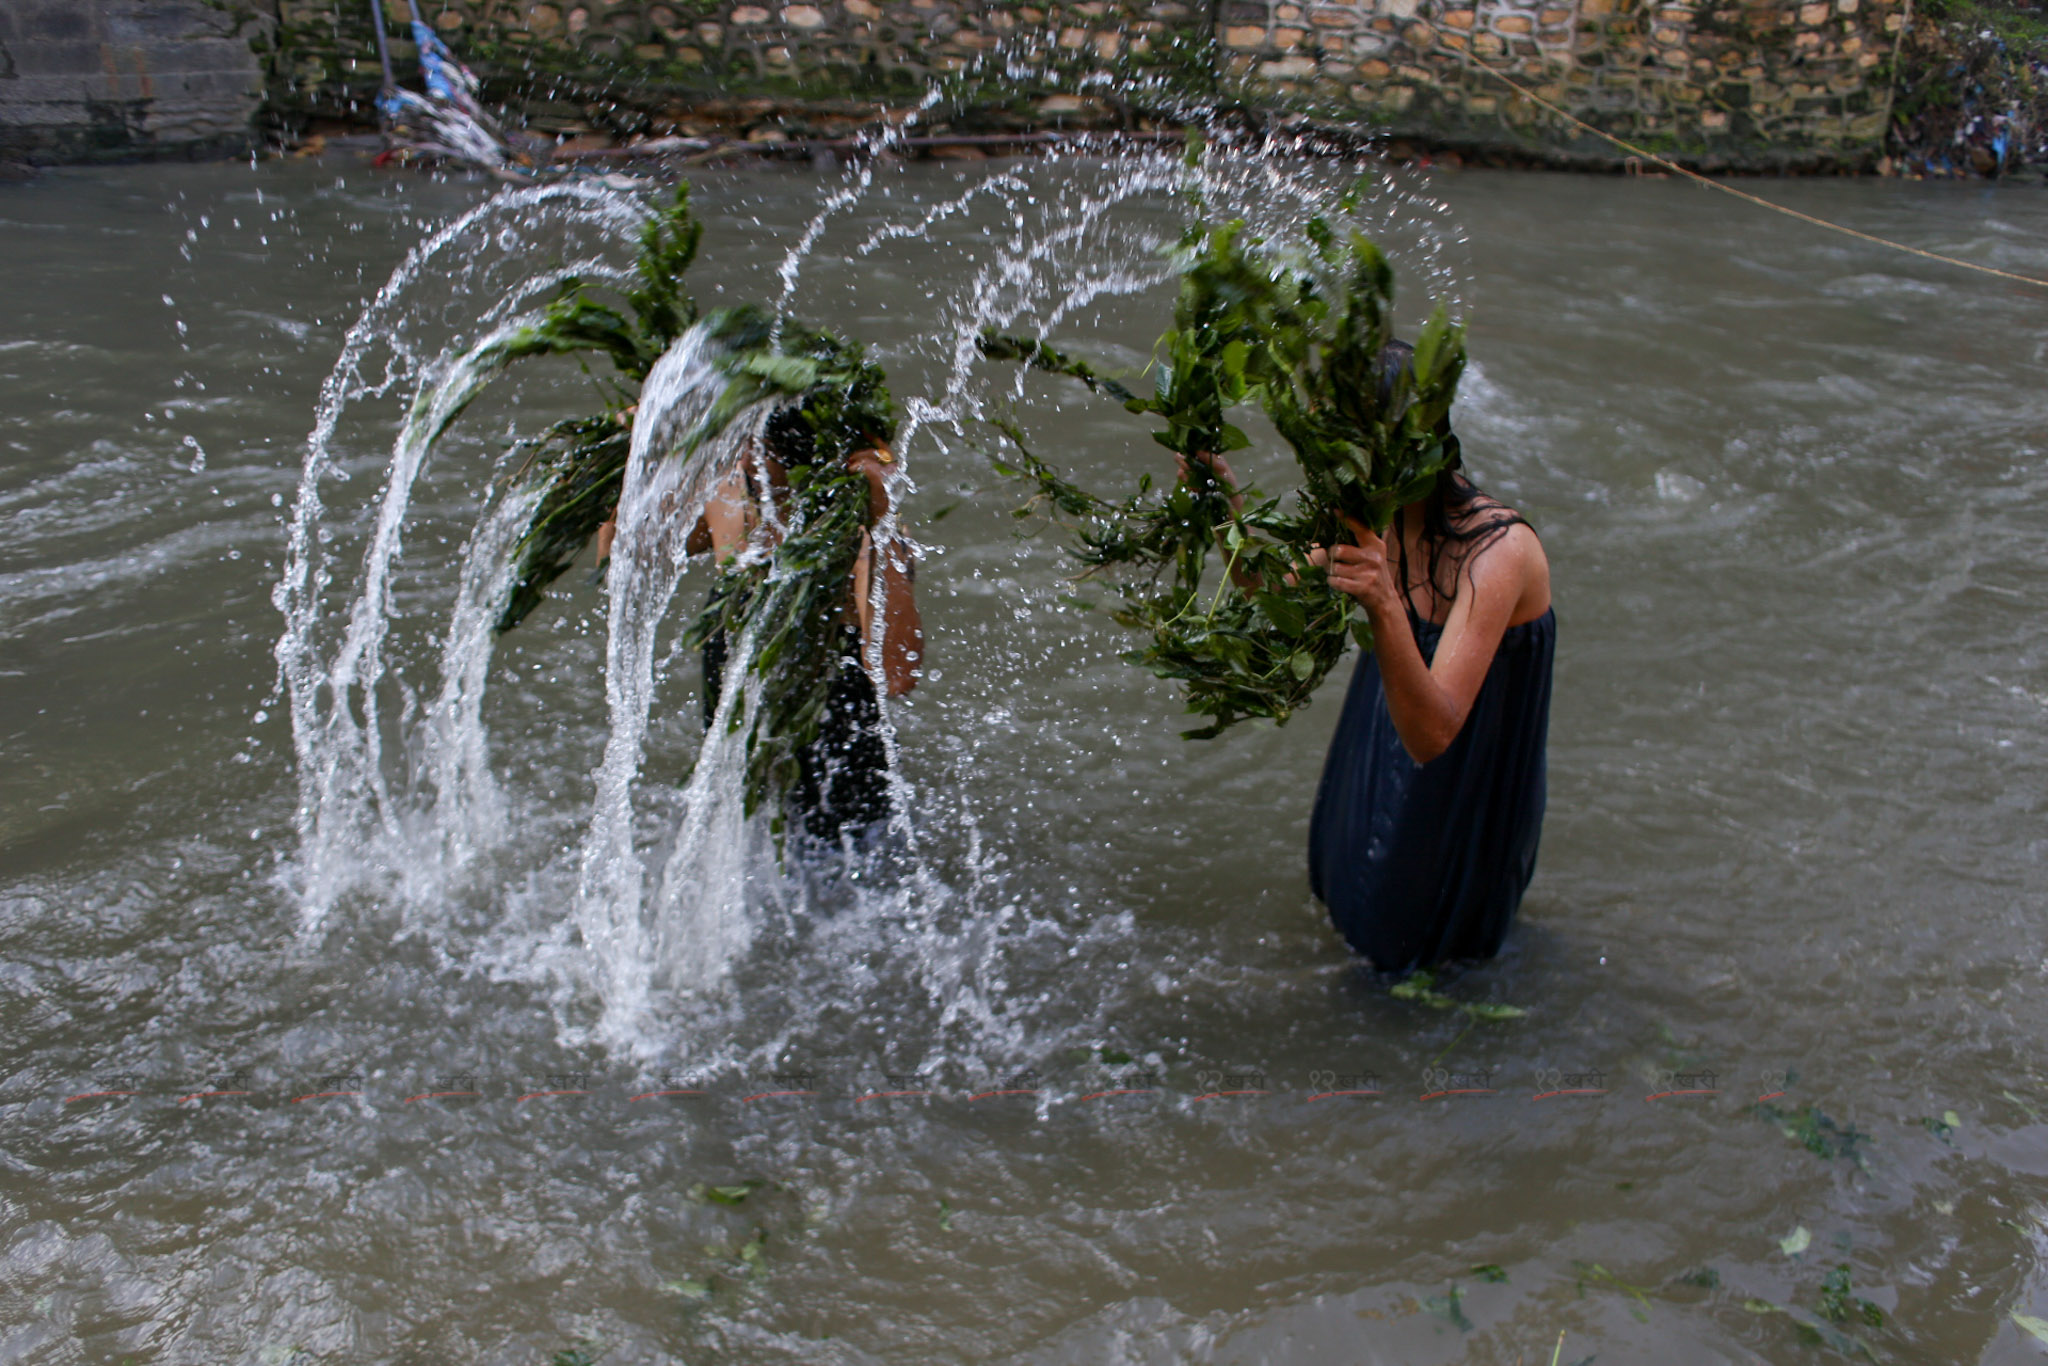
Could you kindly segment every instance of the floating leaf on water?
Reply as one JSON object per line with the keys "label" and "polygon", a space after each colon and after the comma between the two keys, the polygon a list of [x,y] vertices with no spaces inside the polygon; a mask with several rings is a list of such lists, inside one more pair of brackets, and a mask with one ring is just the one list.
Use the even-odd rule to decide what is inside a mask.
{"label": "floating leaf on water", "polygon": [[1475,1021],[1496,1022],[1525,1017],[1527,1013],[1523,1008],[1492,1002],[1462,1002],[1437,989],[1435,975],[1427,970],[1417,970],[1390,988],[1390,995],[1396,999],[1417,1002],[1438,1010],[1459,1010]]}
{"label": "floating leaf on water", "polygon": [[1811,1233],[1804,1225],[1796,1227],[1788,1234],[1778,1240],[1778,1244],[1784,1254],[1790,1256],[1797,1256],[1805,1252],[1811,1244]]}
{"label": "floating leaf on water", "polygon": [[1426,970],[1418,970],[1393,986],[1389,992],[1395,999],[1412,1000],[1426,1000],[1438,994],[1433,991],[1434,975]]}
{"label": "floating leaf on water", "polygon": [[938,1203],[938,1220],[940,1228],[944,1231],[952,1232],[953,1224],[953,1209],[943,1197]]}
{"label": "floating leaf on water", "polygon": [[1757,1315],[1764,1315],[1788,1312],[1780,1306],[1769,1301],[1758,1298],[1751,1297],[1745,1299],[1742,1303],[1742,1308],[1749,1313]]}
{"label": "floating leaf on water", "polygon": [[1458,1004],[1453,998],[1435,989],[1435,975],[1427,970],[1417,970],[1391,988],[1389,993],[1396,999],[1415,1001],[1440,1010],[1454,1009]]}
{"label": "floating leaf on water", "polygon": [[737,1185],[703,1186],[692,1187],[691,1195],[695,1198],[725,1206],[737,1206],[743,1203],[753,1192],[767,1183],[762,1179],[749,1179]]}
{"label": "floating leaf on water", "polygon": [[2023,1331],[2029,1334],[2044,1344],[2048,1344],[2048,1320],[2013,1311],[2010,1315],[2012,1322]]}
{"label": "floating leaf on water", "polygon": [[712,1293],[712,1287],[705,1281],[691,1278],[664,1283],[663,1289],[669,1293],[692,1299],[705,1299]]}
{"label": "floating leaf on water", "polygon": [[1779,1127],[1781,1133],[1822,1159],[1847,1158],[1860,1169],[1865,1165],[1861,1150],[1870,1137],[1851,1126],[1840,1125],[1810,1103],[1794,1111],[1786,1111],[1767,1102],[1760,1102],[1750,1108],[1761,1118]]}
{"label": "floating leaf on water", "polygon": [[1836,1323],[1846,1322],[1852,1313],[1851,1280],[1851,1266],[1844,1262],[1831,1270],[1822,1281],[1817,1308],[1823,1318]]}
{"label": "floating leaf on water", "polygon": [[1509,1279],[1508,1273],[1502,1268],[1496,1264],[1481,1264],[1470,1267],[1471,1273],[1484,1282],[1493,1283],[1507,1283]]}
{"label": "floating leaf on water", "polygon": [[1683,1283],[1706,1289],[1716,1289],[1721,1285],[1721,1279],[1717,1270],[1709,1266],[1696,1269],[1683,1274],[1678,1279]]}
{"label": "floating leaf on water", "polygon": [[1956,1130],[1962,1128],[1962,1121],[1954,1109],[1944,1111],[1941,1118],[1943,1123],[1951,1130]]}

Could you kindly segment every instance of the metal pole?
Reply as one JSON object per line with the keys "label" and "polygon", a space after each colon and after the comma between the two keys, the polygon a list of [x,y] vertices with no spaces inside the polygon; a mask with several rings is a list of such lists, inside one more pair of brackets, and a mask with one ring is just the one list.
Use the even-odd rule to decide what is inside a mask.
{"label": "metal pole", "polygon": [[[369,0],[372,13],[372,26],[382,73],[382,94],[388,95],[395,90],[396,85],[386,32],[382,0]],[[387,134],[390,130],[391,120],[379,100],[379,115],[380,125]]]}

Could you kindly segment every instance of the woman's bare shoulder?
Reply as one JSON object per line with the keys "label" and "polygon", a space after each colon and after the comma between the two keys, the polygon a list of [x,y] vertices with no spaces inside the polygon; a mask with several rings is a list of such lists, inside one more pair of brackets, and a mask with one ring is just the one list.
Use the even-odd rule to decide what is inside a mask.
{"label": "woman's bare shoulder", "polygon": [[1549,566],[1543,546],[1534,528],[1513,509],[1489,497],[1484,506],[1473,509],[1477,519],[1490,520],[1500,527],[1498,534],[1486,538],[1466,569],[1473,583],[1482,592],[1512,598],[1509,625],[1519,625],[1542,615],[1551,603]]}

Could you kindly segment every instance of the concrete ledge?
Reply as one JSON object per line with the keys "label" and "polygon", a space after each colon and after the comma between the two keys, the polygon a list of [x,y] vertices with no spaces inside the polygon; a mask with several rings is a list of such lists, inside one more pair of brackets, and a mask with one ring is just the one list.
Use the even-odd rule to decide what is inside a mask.
{"label": "concrete ledge", "polygon": [[251,41],[262,34],[261,16],[249,7],[236,14],[205,0],[0,0],[0,161],[38,163],[224,155],[246,151],[254,143],[253,120],[264,99],[264,70]]}

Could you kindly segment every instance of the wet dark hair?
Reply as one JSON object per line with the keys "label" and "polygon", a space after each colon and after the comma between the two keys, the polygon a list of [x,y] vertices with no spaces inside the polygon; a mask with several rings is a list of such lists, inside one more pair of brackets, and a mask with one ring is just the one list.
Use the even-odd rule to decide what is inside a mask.
{"label": "wet dark hair", "polygon": [[[1439,604],[1448,604],[1456,595],[1459,578],[1476,557],[1500,539],[1513,525],[1528,525],[1527,520],[1475,485],[1463,472],[1461,450],[1446,416],[1439,430],[1450,448],[1450,459],[1428,495],[1396,513],[1395,530],[1405,531],[1411,514],[1422,518],[1417,537],[1423,564],[1410,567],[1406,534],[1396,536],[1396,570],[1404,601],[1412,603],[1415,588],[1427,586],[1426,614],[1433,617]],[[1412,366],[1413,348],[1406,342],[1392,341],[1379,354],[1379,396],[1383,404],[1392,401],[1401,377]]]}
{"label": "wet dark hair", "polygon": [[764,438],[769,451],[785,469],[811,464],[817,457],[815,434],[799,406],[792,404],[777,409],[767,420],[764,429]]}

